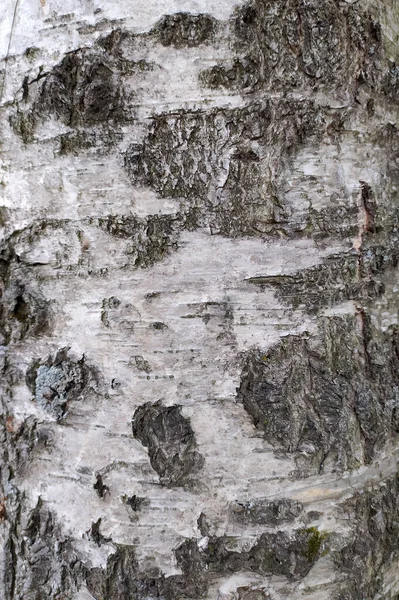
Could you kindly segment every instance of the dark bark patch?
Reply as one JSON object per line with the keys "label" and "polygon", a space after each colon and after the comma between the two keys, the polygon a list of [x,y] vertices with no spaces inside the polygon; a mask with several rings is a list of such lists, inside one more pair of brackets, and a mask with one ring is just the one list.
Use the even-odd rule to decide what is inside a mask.
{"label": "dark bark patch", "polygon": [[[286,226],[288,216],[280,199],[277,187],[278,177],[286,163],[309,137],[316,143],[321,139],[331,117],[326,114],[311,101],[303,100],[284,99],[279,101],[254,102],[243,108],[231,109],[212,109],[208,111],[189,111],[181,110],[172,114],[162,114],[154,117],[147,135],[141,145],[133,144],[125,153],[125,167],[133,183],[150,187],[163,197],[176,199],[180,205],[180,229],[193,230],[199,227],[209,227],[212,232],[231,237],[247,236],[261,236]],[[276,174],[270,164],[270,153],[278,166]]]}
{"label": "dark bark patch", "polygon": [[213,40],[218,29],[218,23],[212,16],[205,14],[198,14],[198,15],[182,12],[164,16],[155,26],[149,34],[153,36],[164,46],[172,46],[176,48],[195,47]]}
{"label": "dark bark patch", "polygon": [[237,600],[271,600],[271,595],[262,589],[256,588],[252,586],[245,586],[237,588]]}
{"label": "dark bark patch", "polygon": [[152,371],[152,368],[150,364],[144,357],[140,355],[137,355],[133,357],[137,369],[148,374]]}
{"label": "dark bark patch", "polygon": [[39,600],[43,599],[56,600],[61,597],[68,598],[77,592],[78,584],[85,570],[73,550],[71,540],[63,535],[58,524],[44,502],[39,498],[35,507],[27,516],[27,522],[24,528],[22,516],[26,509],[24,500],[18,494],[13,503],[14,507],[9,516],[10,526],[10,533],[5,548],[5,557],[6,569],[4,581],[4,600],[13,600],[18,597],[30,600]]}
{"label": "dark bark patch", "polygon": [[240,522],[246,524],[260,524],[274,526],[284,523],[292,522],[301,514],[303,507],[301,503],[288,499],[283,498],[278,500],[268,500],[256,499],[248,501],[244,503],[237,502],[232,507],[232,512],[235,519]]}
{"label": "dark bark patch", "polygon": [[123,502],[135,513],[141,511],[143,507],[147,506],[149,504],[149,500],[147,498],[139,496],[135,494],[131,496],[124,496],[123,498]]}
{"label": "dark bark patch", "polygon": [[[337,234],[341,236],[356,235],[359,247],[348,252],[328,256],[321,263],[291,275],[266,276],[258,275],[247,280],[252,284],[274,288],[278,297],[286,304],[295,309],[303,308],[310,313],[315,313],[323,306],[332,306],[337,303],[348,300],[356,300],[364,303],[382,295],[385,290],[385,274],[391,269],[395,269],[399,263],[399,212],[391,196],[376,198],[375,190],[366,182],[360,181],[359,206],[345,211],[340,217],[344,226],[340,225],[336,218],[336,213],[329,209],[324,214],[311,211],[309,215],[313,238],[319,240],[326,236]],[[361,222],[359,225],[359,209],[361,213]],[[350,212],[352,223],[348,220]]]}
{"label": "dark bark patch", "polygon": [[[329,307],[347,300],[367,301],[382,295],[385,290],[385,285],[380,276],[390,266],[394,266],[395,258],[397,251],[396,247],[388,248],[373,247],[372,251],[370,247],[364,247],[360,255],[354,252],[346,254],[330,255],[320,264],[301,271],[293,275],[263,276],[257,276],[247,279],[249,283],[264,287],[272,287],[276,292],[277,297],[294,309],[303,308],[311,314],[315,314],[323,307]],[[364,267],[362,272],[359,268],[359,262]]]}
{"label": "dark bark patch", "polygon": [[179,231],[183,228],[182,224],[183,220],[180,214],[172,214],[170,215],[153,215],[143,218],[132,216],[125,216],[111,215],[99,219],[99,225],[101,229],[114,236],[129,240],[130,243],[127,252],[132,260],[134,266],[144,268],[152,266],[157,262],[163,259],[173,251],[177,249],[177,244]]}
{"label": "dark bark patch", "polygon": [[177,562],[185,577],[191,579],[193,589],[191,593],[194,595],[194,587],[201,589],[209,574],[228,575],[241,570],[254,572],[264,576],[275,575],[282,575],[290,579],[303,578],[326,548],[327,535],[316,528],[297,529],[289,534],[285,532],[267,533],[261,535],[254,546],[247,552],[238,552],[229,549],[229,537],[210,536],[206,549],[199,550],[195,540],[186,540],[175,551]]}
{"label": "dark bark patch", "polygon": [[382,575],[385,568],[395,565],[399,555],[397,540],[399,536],[399,478],[397,474],[384,481],[381,486],[377,485],[360,493],[356,493],[353,498],[343,503],[342,512],[346,520],[352,523],[352,534],[346,545],[334,554],[335,567],[344,574],[346,583],[341,591],[333,600],[360,600],[377,597],[381,593],[384,582]]}
{"label": "dark bark patch", "polygon": [[146,66],[145,60],[140,65],[123,57],[118,49],[121,40],[128,35],[116,30],[113,37],[101,38],[91,49],[83,48],[67,53],[61,61],[47,73],[40,71],[38,76],[30,81],[26,76],[23,85],[23,100],[17,104],[17,110],[10,118],[10,123],[15,131],[26,144],[33,141],[37,126],[50,116],[60,121],[72,130],[60,136],[60,154],[78,153],[86,149],[99,147],[101,152],[106,152],[118,140],[121,125],[131,121],[132,113],[124,86],[124,77],[127,73],[143,71]]}
{"label": "dark bark patch", "polygon": [[151,328],[157,331],[165,331],[168,327],[164,322],[156,321],[151,324]]}
{"label": "dark bark patch", "polygon": [[89,125],[114,119],[118,120],[122,118],[122,91],[121,84],[112,62],[104,55],[92,51],[78,50],[67,55],[52,71],[45,79],[40,94],[33,111],[43,114],[47,112],[69,126],[75,126],[85,124]]}
{"label": "dark bark patch", "polygon": [[3,338],[3,343],[17,342],[31,336],[35,337],[45,335],[51,332],[53,321],[53,316],[52,303],[45,298],[40,292],[31,288],[27,285],[22,285],[17,282],[7,286],[2,296],[0,296],[0,334]]}
{"label": "dark bark patch", "polygon": [[383,92],[389,99],[397,101],[399,94],[399,66],[394,62],[390,60],[387,70],[385,74],[385,80],[383,86]]}
{"label": "dark bark patch", "polygon": [[83,535],[88,539],[94,542],[98,547],[105,543],[112,541],[111,538],[104,537],[100,531],[100,528],[102,520],[100,517],[96,522],[92,522],[90,529]]}
{"label": "dark bark patch", "polygon": [[306,473],[323,471],[326,460],[336,469],[358,468],[363,463],[370,464],[376,449],[380,448],[394,435],[393,416],[397,402],[391,399],[397,396],[398,384],[397,370],[399,366],[396,350],[398,332],[395,328],[382,335],[372,328],[367,315],[357,317],[335,317],[322,319],[320,339],[312,343],[305,337],[287,337],[266,353],[252,353],[248,356],[238,394],[246,410],[251,416],[255,425],[272,444],[289,452],[293,452]]}
{"label": "dark bark patch", "polygon": [[162,406],[161,401],[153,404],[147,403],[139,407],[134,414],[132,422],[133,436],[148,448],[151,465],[158,474],[162,484],[170,486],[180,486],[188,483],[190,477],[201,469],[204,463],[203,457],[196,449],[195,435],[189,420],[181,415],[181,407],[176,405],[169,407]]}
{"label": "dark bark patch", "polygon": [[[209,584],[215,581],[215,576],[229,576],[240,571],[252,571],[262,576],[281,575],[290,580],[302,579],[324,552],[328,551],[328,538],[327,533],[314,528],[296,530],[290,534],[282,532],[262,534],[250,551],[237,552],[229,549],[230,538],[211,536],[205,549],[200,550],[196,539],[186,539],[175,551],[177,564],[183,574],[166,577],[161,574],[152,575],[140,572],[133,547],[118,545],[116,553],[109,558],[106,569],[91,569],[87,576],[88,590],[99,600],[145,600],[150,597],[171,600],[178,598],[197,599],[206,596]],[[267,600],[269,596],[263,591],[240,588],[239,600]]]}
{"label": "dark bark patch", "polygon": [[373,20],[371,14],[354,6],[343,6],[334,1],[299,3],[295,0],[285,2],[254,0],[237,9],[231,24],[234,55],[229,65],[218,64],[202,73],[201,78],[206,85],[213,87],[237,88],[252,91],[263,88],[282,89],[305,86],[317,89],[323,86],[336,87],[341,86],[355,94],[360,73],[363,80],[373,85],[379,76],[378,70],[381,47],[380,25]]}
{"label": "dark bark patch", "polygon": [[133,547],[118,545],[115,553],[110,556],[105,569],[97,568],[90,569],[87,574],[86,580],[89,591],[97,600],[143,600],[149,596],[149,591],[155,591],[152,587],[158,583],[140,572],[138,564]]}
{"label": "dark bark patch", "polygon": [[96,481],[94,485],[93,486],[94,489],[97,493],[100,498],[104,498],[109,491],[109,490],[108,486],[104,484],[103,478],[101,474],[97,474],[96,477]]}

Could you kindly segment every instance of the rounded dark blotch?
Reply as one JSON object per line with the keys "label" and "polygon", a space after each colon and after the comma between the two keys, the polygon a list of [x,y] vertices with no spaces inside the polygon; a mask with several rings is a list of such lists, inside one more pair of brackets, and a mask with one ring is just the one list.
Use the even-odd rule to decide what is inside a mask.
{"label": "rounded dark blotch", "polygon": [[132,421],[133,436],[148,448],[151,465],[159,475],[162,483],[168,485],[183,485],[188,482],[190,476],[198,472],[204,464],[203,456],[196,450],[195,436],[189,420],[181,414],[181,407],[176,405],[168,407],[163,406],[160,401],[153,404],[147,403],[137,408]]}

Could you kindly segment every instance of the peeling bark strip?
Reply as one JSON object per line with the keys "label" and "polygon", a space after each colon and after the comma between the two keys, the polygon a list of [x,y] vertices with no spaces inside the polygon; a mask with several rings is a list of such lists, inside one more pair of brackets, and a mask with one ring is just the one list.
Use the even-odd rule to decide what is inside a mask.
{"label": "peeling bark strip", "polygon": [[3,0],[0,10],[1,39],[0,290],[0,600],[320,600],[397,600],[399,585],[398,509],[399,405],[399,195],[399,111],[399,13],[396,0],[351,1],[347,0],[213,0],[172,2],[76,1],[66,8],[53,0]]}

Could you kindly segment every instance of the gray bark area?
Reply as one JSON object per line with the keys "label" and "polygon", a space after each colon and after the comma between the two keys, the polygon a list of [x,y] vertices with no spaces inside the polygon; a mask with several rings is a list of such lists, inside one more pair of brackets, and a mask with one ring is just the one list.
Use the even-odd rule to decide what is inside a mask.
{"label": "gray bark area", "polygon": [[297,600],[399,600],[399,354],[398,301],[399,219],[398,187],[399,165],[399,8],[397,0],[285,0],[123,1],[6,0],[0,10],[1,101],[0,192],[0,291],[1,447],[0,470],[0,600]]}

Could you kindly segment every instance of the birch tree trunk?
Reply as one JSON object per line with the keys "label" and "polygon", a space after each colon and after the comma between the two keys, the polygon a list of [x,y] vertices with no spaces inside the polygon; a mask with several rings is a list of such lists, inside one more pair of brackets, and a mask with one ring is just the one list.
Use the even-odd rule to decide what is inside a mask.
{"label": "birch tree trunk", "polygon": [[397,0],[179,0],[68,0],[4,0],[0,8],[1,120],[1,394],[0,598],[6,600],[228,600],[362,600],[399,598],[399,425],[398,240],[399,108],[399,5]]}

